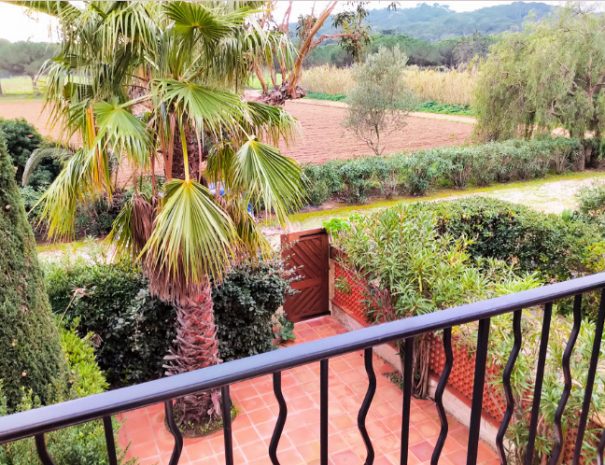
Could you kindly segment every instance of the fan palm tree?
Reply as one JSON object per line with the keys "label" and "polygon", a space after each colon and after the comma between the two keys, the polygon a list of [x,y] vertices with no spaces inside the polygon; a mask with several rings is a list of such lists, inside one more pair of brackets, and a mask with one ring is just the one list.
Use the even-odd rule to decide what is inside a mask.
{"label": "fan palm tree", "polygon": [[[219,279],[230,264],[244,256],[255,257],[269,248],[249,210],[266,211],[285,223],[288,212],[301,205],[304,194],[300,166],[271,145],[292,136],[296,122],[282,109],[243,99],[240,90],[259,60],[289,59],[289,56],[273,57],[272,50],[290,51],[283,47],[284,38],[257,25],[251,3],[191,3],[179,1],[154,2],[144,1],[122,2],[87,1],[77,5],[62,1],[25,2],[27,6],[55,15],[60,20],[62,39],[60,51],[46,66],[48,72],[46,99],[53,120],[65,128],[67,137],[78,136],[83,143],[41,199],[42,217],[48,222],[50,237],[59,238],[72,235],[77,203],[102,195],[112,198],[112,167],[127,164],[138,173],[133,182],[134,194],[117,218],[110,236],[119,251],[140,260],[154,294],[175,304],[179,316],[176,345],[167,358],[168,375],[205,367],[219,362],[210,286],[211,279]],[[194,426],[220,416],[216,393],[203,393],[179,399],[174,413],[182,427]],[[152,195],[145,195],[138,186],[143,175],[151,177]],[[156,178],[158,168],[162,169],[166,181],[161,188]]]}

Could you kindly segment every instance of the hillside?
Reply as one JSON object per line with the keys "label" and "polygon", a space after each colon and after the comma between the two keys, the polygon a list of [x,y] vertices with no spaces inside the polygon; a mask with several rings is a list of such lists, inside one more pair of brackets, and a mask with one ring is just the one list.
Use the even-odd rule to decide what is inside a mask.
{"label": "hillside", "polygon": [[[379,32],[395,34],[404,34],[417,38],[433,41],[479,33],[485,35],[497,34],[504,31],[519,30],[526,19],[532,18],[539,19],[551,13],[555,7],[544,3],[515,2],[515,3],[487,7],[468,12],[455,12],[444,5],[424,3],[412,8],[398,8],[392,11],[386,8],[370,10],[367,20],[374,32]],[[330,19],[320,33],[332,32]],[[290,31],[296,30],[295,25],[291,25]]]}

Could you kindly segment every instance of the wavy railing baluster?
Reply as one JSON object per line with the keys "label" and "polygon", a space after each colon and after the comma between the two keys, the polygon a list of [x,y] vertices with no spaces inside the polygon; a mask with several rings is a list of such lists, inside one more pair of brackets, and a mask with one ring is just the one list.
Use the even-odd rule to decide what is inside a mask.
{"label": "wavy railing baluster", "polygon": [[471,414],[469,425],[469,434],[467,454],[467,465],[476,465],[477,461],[478,451],[483,405],[483,399],[485,380],[485,372],[486,368],[490,326],[490,318],[479,320],[479,325],[477,339],[477,347],[475,361]]}
{"label": "wavy railing baluster", "polygon": [[169,465],[178,465],[182,451],[183,445],[183,437],[174,419],[173,410],[173,405],[172,400],[167,400],[164,402],[165,408],[165,414],[168,427],[169,431],[173,435],[175,442],[172,454],[169,461]]}
{"label": "wavy railing baluster", "polygon": [[221,406],[223,421],[224,444],[225,456],[225,465],[233,465],[234,462],[233,453],[232,424],[231,419],[231,407],[230,390],[228,385],[221,387]]}
{"label": "wavy railing baluster", "polygon": [[105,416],[107,417],[103,417],[103,422],[108,455],[109,465],[118,465],[118,461],[115,443],[112,421],[111,417]]}
{"label": "wavy railing baluster", "polygon": [[328,419],[328,415],[329,393],[328,389],[329,385],[328,381],[329,371],[329,359],[322,359],[320,362],[320,465],[328,465],[329,442]]}
{"label": "wavy railing baluster", "polygon": [[372,401],[376,391],[376,378],[373,366],[373,348],[368,348],[364,350],[364,361],[365,369],[368,379],[368,388],[358,414],[357,422],[359,430],[365,445],[367,453],[364,465],[372,465],[374,462],[375,454],[373,446],[365,424],[367,415]]}
{"label": "wavy railing baluster", "polygon": [[273,374],[273,390],[279,406],[279,412],[275,427],[271,439],[269,447],[269,455],[273,465],[281,465],[277,457],[277,452],[278,446],[287,418],[287,405],[281,387],[281,372],[277,372]]}
{"label": "wavy railing baluster", "polygon": [[35,443],[38,455],[43,465],[55,465],[47,450],[45,441],[44,434],[39,434],[35,436]]}
{"label": "wavy railing baluster", "polygon": [[570,366],[570,359],[580,330],[582,315],[582,295],[576,295],[574,299],[573,314],[574,321],[571,333],[562,357],[562,366],[564,377],[564,385],[561,397],[555,413],[554,421],[556,436],[555,443],[549,461],[549,465],[557,465],[562,449],[564,437],[563,436],[562,419],[564,411],[572,389],[572,380]]}
{"label": "wavy railing baluster", "polygon": [[[602,337],[605,321],[605,289],[601,291],[598,316],[595,327],[595,335],[589,368],[586,380],[586,385],[582,408],[579,421],[573,460],[572,465],[580,465],[581,452],[585,430],[587,424],[591,402],[598,361],[601,348]],[[603,437],[605,441],[605,432]]]}
{"label": "wavy railing baluster", "polygon": [[400,465],[407,465],[409,457],[409,435],[410,425],[411,405],[412,389],[413,369],[414,347],[414,337],[405,338],[404,345],[403,387],[402,423],[401,431]]}
{"label": "wavy railing baluster", "polygon": [[504,438],[514,412],[515,404],[511,384],[511,377],[514,366],[520,352],[522,341],[521,322],[522,310],[514,311],[513,320],[513,325],[514,339],[513,346],[503,373],[503,385],[507,404],[504,416],[497,433],[496,440],[497,450],[499,454],[501,465],[506,465],[508,463],[504,446]]}
{"label": "wavy railing baluster", "polygon": [[451,328],[447,328],[443,330],[443,344],[445,356],[445,364],[435,391],[434,397],[441,425],[440,433],[431,457],[431,465],[437,465],[444,445],[447,437],[449,427],[448,424],[447,417],[443,403],[443,396],[453,365],[453,355],[451,343]]}
{"label": "wavy railing baluster", "polygon": [[534,459],[535,443],[540,412],[540,408],[545,365],[548,348],[548,343],[550,331],[550,325],[552,314],[552,303],[547,303],[544,307],[544,314],[538,358],[535,380],[529,432],[525,457],[524,461],[524,465],[532,465]]}

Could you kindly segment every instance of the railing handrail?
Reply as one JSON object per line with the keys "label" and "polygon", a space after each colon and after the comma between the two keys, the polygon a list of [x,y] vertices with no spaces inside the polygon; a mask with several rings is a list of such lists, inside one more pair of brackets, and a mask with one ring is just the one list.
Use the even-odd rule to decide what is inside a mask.
{"label": "railing handrail", "polygon": [[546,303],[605,287],[605,273],[600,273],[517,293],[507,295],[369,327],[322,339],[304,343],[246,358],[225,363],[186,373],[164,378],[10,415],[0,418],[0,444],[96,419],[182,396],[194,392],[208,390],[241,381],[392,341],[492,317],[505,313]]}

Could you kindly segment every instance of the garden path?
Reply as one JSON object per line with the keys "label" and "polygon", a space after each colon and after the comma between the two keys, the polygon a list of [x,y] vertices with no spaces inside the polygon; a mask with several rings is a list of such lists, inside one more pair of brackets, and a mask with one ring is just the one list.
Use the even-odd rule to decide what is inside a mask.
{"label": "garden path", "polygon": [[[329,448],[331,465],[354,465],[365,461],[365,449],[357,427],[356,416],[367,388],[362,351],[330,359],[329,396]],[[283,372],[283,388],[289,411],[284,432],[279,445],[278,456],[284,465],[318,465],[320,457],[319,438],[319,364],[309,364]],[[273,394],[271,376],[265,376],[235,384],[231,388],[233,402],[239,412],[233,423],[234,456],[236,464],[257,465],[271,465],[267,450],[278,412],[278,406]],[[394,369],[375,356],[374,363],[377,376],[377,391],[367,418],[367,426],[376,451],[375,465],[394,465],[399,463],[399,453],[402,400],[402,391],[383,375]],[[123,447],[130,443],[129,457],[138,457],[140,465],[167,463],[174,441],[164,425],[163,405],[154,405],[129,412],[121,416],[120,443]],[[410,429],[410,464],[429,464],[432,451],[440,429],[436,408],[432,401],[413,399]],[[219,431],[203,438],[186,439],[180,464],[185,465],[224,465],[223,433]],[[450,417],[450,430],[439,465],[465,465],[468,429]],[[297,343],[335,335],[347,331],[332,317],[322,317],[296,324],[295,331]],[[479,465],[490,465],[499,463],[495,452],[482,441],[479,446]]]}

